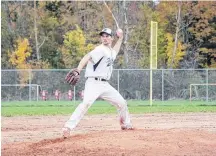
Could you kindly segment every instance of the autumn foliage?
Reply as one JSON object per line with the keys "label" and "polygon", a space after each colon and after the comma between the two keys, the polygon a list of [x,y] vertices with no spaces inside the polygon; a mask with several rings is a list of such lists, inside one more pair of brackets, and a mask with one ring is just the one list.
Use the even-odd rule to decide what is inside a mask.
{"label": "autumn foliage", "polygon": [[[2,1],[2,24],[1,28],[2,48],[2,68],[6,69],[10,68],[14,69],[57,68],[75,68],[82,57],[100,43],[98,32],[105,27],[110,27],[115,31],[117,28],[111,14],[105,6],[103,1],[85,1]],[[119,25],[124,31],[124,41],[116,62],[116,68],[149,68],[150,40],[150,24],[152,20],[158,22],[158,68],[216,68],[216,1],[160,1],[156,2],[150,1],[106,1],[116,18]],[[23,75],[22,82],[27,82],[28,78]]]}

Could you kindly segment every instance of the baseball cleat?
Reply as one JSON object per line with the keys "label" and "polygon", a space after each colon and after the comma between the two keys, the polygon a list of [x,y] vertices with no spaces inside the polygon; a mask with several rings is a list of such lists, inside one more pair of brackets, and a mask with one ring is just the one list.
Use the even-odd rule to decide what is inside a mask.
{"label": "baseball cleat", "polygon": [[66,138],[68,138],[70,135],[70,129],[66,127],[62,128],[63,137]]}
{"label": "baseball cleat", "polygon": [[124,130],[135,130],[133,129],[135,128],[130,125],[126,126],[121,126],[121,129]]}

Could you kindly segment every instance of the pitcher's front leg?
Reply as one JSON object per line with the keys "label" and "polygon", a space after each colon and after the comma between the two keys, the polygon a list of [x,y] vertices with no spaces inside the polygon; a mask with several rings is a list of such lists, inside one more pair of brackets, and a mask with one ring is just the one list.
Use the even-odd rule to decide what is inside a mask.
{"label": "pitcher's front leg", "polygon": [[69,119],[65,124],[63,128],[63,134],[64,138],[66,138],[70,135],[70,131],[76,127],[87,111],[94,102],[99,96],[100,95],[100,91],[96,88],[98,88],[92,81],[88,81],[87,79],[84,92],[84,98],[82,103],[80,103],[73,113]]}

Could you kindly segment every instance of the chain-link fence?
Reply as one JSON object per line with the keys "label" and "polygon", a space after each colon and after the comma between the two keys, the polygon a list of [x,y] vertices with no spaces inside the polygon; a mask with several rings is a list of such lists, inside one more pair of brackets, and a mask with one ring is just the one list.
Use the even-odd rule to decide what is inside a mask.
{"label": "chain-link fence", "polygon": [[[29,100],[31,101],[42,100],[43,91],[47,92],[46,96],[46,100],[55,100],[56,98],[55,94],[57,89],[60,93],[59,96],[61,100],[77,100],[81,99],[81,92],[84,88],[85,80],[84,75],[85,71],[83,70],[81,73],[81,79],[76,87],[72,87],[65,83],[64,79],[69,69],[55,70],[2,70],[1,73],[1,101],[24,101]],[[207,85],[210,84],[216,84],[216,69],[202,69],[197,70],[193,69],[158,69],[153,71],[153,76],[152,81],[153,85],[152,89],[153,95],[153,100],[159,100],[163,101],[168,100],[189,100],[191,95],[191,99],[195,100],[216,101],[216,85]],[[114,87],[118,90],[125,99],[142,100],[149,100],[150,88],[150,69],[115,69],[109,82]],[[20,84],[23,79],[27,80],[25,85]],[[193,86],[190,91],[190,84],[197,84]],[[68,95],[71,89],[72,94]]]}

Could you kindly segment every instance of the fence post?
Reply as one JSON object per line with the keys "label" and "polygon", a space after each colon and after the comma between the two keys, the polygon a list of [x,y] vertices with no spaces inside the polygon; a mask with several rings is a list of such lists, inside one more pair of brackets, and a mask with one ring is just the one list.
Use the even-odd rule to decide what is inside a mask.
{"label": "fence post", "polygon": [[118,76],[117,74],[118,82],[118,93],[119,91],[119,68],[118,71]]}
{"label": "fence post", "polygon": [[162,68],[162,101],[164,101],[164,70]]}
{"label": "fence post", "polygon": [[206,69],[206,102],[208,102],[208,69]]}
{"label": "fence post", "polygon": [[152,70],[154,69],[150,69],[150,98],[149,96],[150,100],[150,106],[152,106],[153,94],[152,96],[153,92],[153,81],[152,83],[153,79],[152,81],[153,77],[153,71]]}
{"label": "fence post", "polygon": [[75,98],[76,94],[76,87],[74,85],[74,104],[76,100],[76,96]]}
{"label": "fence post", "polygon": [[39,101],[39,85],[37,85],[37,94],[36,92],[37,96],[37,101]]}
{"label": "fence post", "polygon": [[31,69],[28,70],[29,76],[29,101],[31,101],[31,86],[32,88],[31,83]]}

